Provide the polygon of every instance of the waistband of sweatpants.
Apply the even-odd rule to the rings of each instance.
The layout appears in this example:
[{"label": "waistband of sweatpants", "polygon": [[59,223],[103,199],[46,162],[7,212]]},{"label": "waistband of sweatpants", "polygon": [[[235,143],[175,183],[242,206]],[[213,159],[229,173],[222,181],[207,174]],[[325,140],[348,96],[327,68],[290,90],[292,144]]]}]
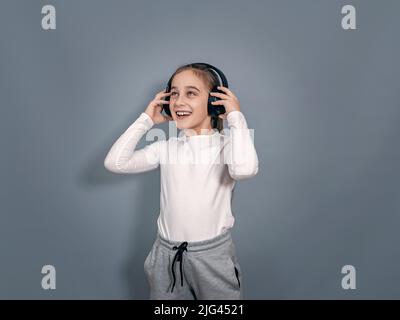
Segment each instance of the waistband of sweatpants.
[{"label": "waistband of sweatpants", "polygon": [[[226,229],[223,233],[212,238],[200,241],[187,241],[187,252],[196,252],[203,251],[216,248],[223,245],[232,240],[231,229]],[[164,238],[158,231],[156,241],[161,245],[167,249],[173,251],[173,246],[179,246],[183,241],[174,241]]]}]

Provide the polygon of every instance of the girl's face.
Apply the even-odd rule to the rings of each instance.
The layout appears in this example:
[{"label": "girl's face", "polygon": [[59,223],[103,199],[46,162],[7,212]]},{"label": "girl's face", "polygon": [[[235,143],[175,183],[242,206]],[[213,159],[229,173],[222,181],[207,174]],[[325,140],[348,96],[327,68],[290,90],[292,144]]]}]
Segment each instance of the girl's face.
[{"label": "girl's face", "polygon": [[[210,121],[211,119],[207,112],[207,107],[209,92],[208,86],[190,70],[185,70],[175,75],[172,81],[171,86],[170,104],[169,104],[172,116],[178,129],[190,129],[185,131],[185,135],[208,134],[209,130],[212,129]],[[180,111],[187,111],[189,115],[178,116]]]}]

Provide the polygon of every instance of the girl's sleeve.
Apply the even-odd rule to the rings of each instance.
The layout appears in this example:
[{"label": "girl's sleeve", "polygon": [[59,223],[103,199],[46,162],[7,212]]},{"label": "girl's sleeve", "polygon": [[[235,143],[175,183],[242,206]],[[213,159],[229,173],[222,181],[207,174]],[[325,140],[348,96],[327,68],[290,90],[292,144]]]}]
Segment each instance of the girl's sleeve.
[{"label": "girl's sleeve", "polygon": [[230,176],[236,180],[241,180],[255,176],[258,172],[258,158],[251,133],[251,132],[248,128],[246,120],[242,112],[238,111],[230,111],[227,116],[227,120],[229,128],[229,139],[224,148],[227,156],[227,163]]},{"label": "girl's sleeve", "polygon": [[160,157],[161,145],[165,140],[160,140],[152,143],[139,150],[135,150],[137,144],[143,136],[154,124],[150,116],[143,112],[128,128],[118,139],[113,145],[109,151],[104,161],[105,168],[111,172],[123,174],[134,173],[138,173],[152,170],[157,168],[160,163]]}]

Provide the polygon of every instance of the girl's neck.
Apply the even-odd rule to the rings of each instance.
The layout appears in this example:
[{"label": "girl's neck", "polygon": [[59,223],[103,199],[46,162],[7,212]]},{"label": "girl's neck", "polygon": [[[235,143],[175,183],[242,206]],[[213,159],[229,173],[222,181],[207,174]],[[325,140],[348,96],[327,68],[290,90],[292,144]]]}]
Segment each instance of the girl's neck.
[{"label": "girl's neck", "polygon": [[184,133],[186,137],[194,136],[199,135],[211,135],[215,133],[215,130],[211,128],[203,128],[199,129],[184,129]]}]

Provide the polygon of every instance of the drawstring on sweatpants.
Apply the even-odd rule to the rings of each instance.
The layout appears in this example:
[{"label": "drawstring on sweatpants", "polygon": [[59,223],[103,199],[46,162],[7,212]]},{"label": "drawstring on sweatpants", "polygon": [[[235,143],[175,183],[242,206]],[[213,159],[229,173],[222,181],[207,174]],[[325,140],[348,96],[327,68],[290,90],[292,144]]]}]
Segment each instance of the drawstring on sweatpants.
[{"label": "drawstring on sweatpants", "polygon": [[173,247],[173,250],[178,250],[174,257],[172,264],[173,283],[171,291],[172,293],[174,288],[176,280],[174,268],[175,262],[178,261],[180,262],[180,268],[181,282],[181,286],[183,286],[183,278],[182,267],[183,257],[183,253],[186,249],[187,252],[187,248],[188,242],[184,241],[186,242],[181,243],[178,247],[176,246]]}]

